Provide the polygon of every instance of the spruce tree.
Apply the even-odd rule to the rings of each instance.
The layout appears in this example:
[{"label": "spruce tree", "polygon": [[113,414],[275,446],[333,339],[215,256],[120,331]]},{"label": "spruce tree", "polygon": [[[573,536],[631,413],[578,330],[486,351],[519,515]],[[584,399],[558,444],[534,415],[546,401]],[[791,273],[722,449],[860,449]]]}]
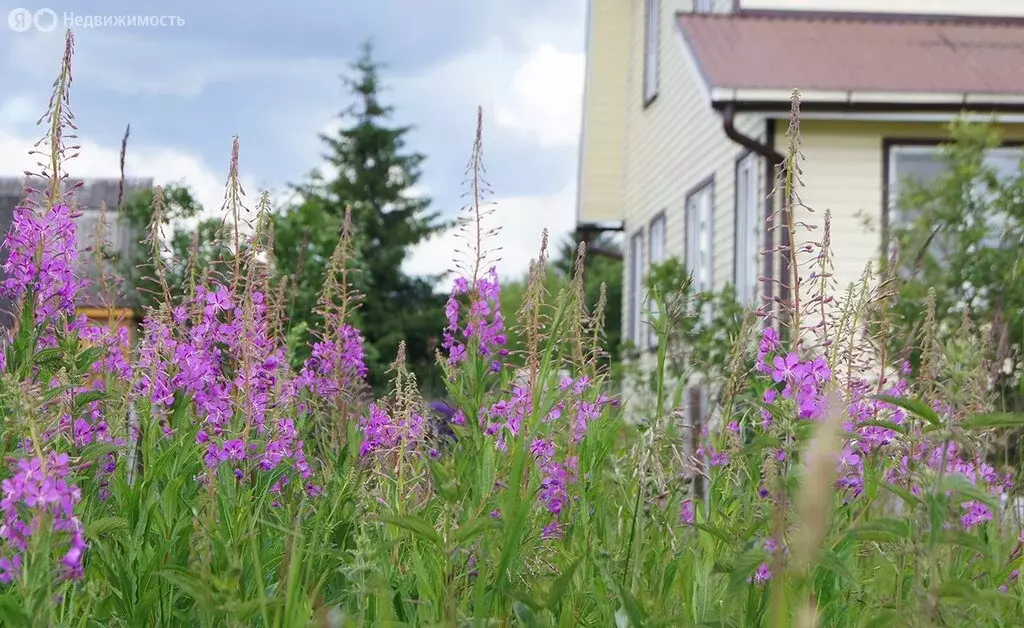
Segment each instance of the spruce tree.
[{"label": "spruce tree", "polygon": [[277,218],[275,239],[278,259],[288,274],[298,275],[296,296],[290,309],[292,324],[303,324],[314,330],[319,324],[312,311],[325,267],[338,240],[346,208],[351,208],[357,255],[355,263],[360,269],[356,284],[365,297],[357,322],[365,335],[370,383],[378,390],[388,384],[388,369],[395,356],[400,341],[405,339],[408,361],[426,390],[438,382],[433,352],[443,325],[443,296],[434,293],[439,277],[419,277],[407,275],[402,268],[411,247],[447,227],[430,208],[431,199],[409,193],[419,180],[425,155],[406,149],[406,137],[412,127],[392,124],[393,108],[381,103],[380,65],[373,58],[372,44],[366,44],[345,82],[354,102],[340,115],[344,125],[333,135],[321,135],[331,175],[314,174],[306,184],[297,188],[302,200],[299,206]]}]

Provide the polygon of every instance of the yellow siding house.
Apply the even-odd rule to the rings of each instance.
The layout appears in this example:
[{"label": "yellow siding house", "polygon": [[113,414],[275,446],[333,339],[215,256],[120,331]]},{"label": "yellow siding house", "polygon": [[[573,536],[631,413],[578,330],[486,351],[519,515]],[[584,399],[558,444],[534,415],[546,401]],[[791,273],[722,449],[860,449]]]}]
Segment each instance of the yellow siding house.
[{"label": "yellow siding house", "polygon": [[[586,82],[580,150],[577,225],[583,231],[620,230],[625,239],[624,335],[643,352],[654,345],[643,321],[641,281],[650,265],[672,255],[683,259],[700,289],[715,290],[732,283],[747,302],[774,296],[787,297],[786,262],[760,253],[774,245],[764,220],[773,213],[767,205],[785,149],[791,94],[797,88],[801,93],[802,201],[815,212],[796,217],[814,224],[830,209],[833,217],[833,240],[840,288],[857,279],[868,262],[880,259],[897,182],[908,176],[925,176],[936,168],[936,145],[947,137],[946,125],[958,115],[998,118],[1006,139],[1024,138],[1024,2],[984,0],[589,0]],[[1020,148],[1005,148],[991,156],[1011,168],[1020,160]]]}]

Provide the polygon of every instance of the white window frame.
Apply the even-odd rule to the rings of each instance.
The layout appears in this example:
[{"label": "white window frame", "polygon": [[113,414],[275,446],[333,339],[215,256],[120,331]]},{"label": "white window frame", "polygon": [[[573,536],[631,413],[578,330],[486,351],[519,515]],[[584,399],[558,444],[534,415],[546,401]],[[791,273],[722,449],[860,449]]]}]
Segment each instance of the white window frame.
[{"label": "white window frame", "polygon": [[737,160],[735,167],[735,227],[734,282],[738,300],[744,304],[756,303],[759,292],[760,265],[764,220],[761,214],[762,200],[759,190],[759,175],[761,162],[757,155],[751,152]]},{"label": "white window frame", "polygon": [[[900,155],[933,155],[938,159],[941,148],[940,143],[930,144],[905,144],[893,143],[888,148],[888,176],[889,182],[886,232],[891,234],[891,228],[895,222],[893,218],[898,218],[898,202],[899,186],[903,178],[899,171],[898,164]],[[987,149],[984,156],[985,160],[998,155],[1016,155],[1019,159],[1024,160],[1024,146],[1001,146]],[[1005,222],[1006,215],[994,215],[992,219],[996,224],[992,226],[998,228],[999,224]],[[891,238],[887,238],[888,251],[891,251]],[[991,242],[989,246],[998,246],[998,242]]]},{"label": "white window frame", "polygon": [[627,270],[629,274],[629,286],[628,295],[629,303],[627,336],[638,348],[642,348],[642,331],[643,327],[642,314],[644,295],[643,287],[644,265],[644,236],[642,228],[630,237],[628,248],[629,260]]},{"label": "white window frame", "polygon": [[[649,225],[648,232],[649,245],[648,250],[648,276],[653,266],[665,262],[667,258],[667,216],[664,210],[653,217]],[[658,336],[652,325],[646,325],[649,347],[656,350],[658,343]],[[659,314],[657,301],[649,300],[648,305],[649,320],[653,321]]]},{"label": "white window frame", "polygon": [[711,292],[714,288],[713,282],[714,190],[713,181],[709,181],[695,190],[687,197],[685,206],[686,224],[685,259],[688,272],[692,274],[694,291],[698,293]]},{"label": "white window frame", "polygon": [[660,0],[644,0],[645,13],[644,40],[643,85],[643,102],[645,107],[658,95],[659,87],[659,60],[660,38]]}]

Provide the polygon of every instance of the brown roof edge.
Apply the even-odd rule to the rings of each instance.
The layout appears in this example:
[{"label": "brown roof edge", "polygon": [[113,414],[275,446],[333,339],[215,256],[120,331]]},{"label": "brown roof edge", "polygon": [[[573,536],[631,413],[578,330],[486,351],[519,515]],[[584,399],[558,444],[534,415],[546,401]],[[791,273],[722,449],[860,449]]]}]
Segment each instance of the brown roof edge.
[{"label": "brown roof edge", "polygon": [[[844,113],[957,113],[967,111],[981,113],[1011,113],[1024,114],[1024,102],[996,103],[925,103],[903,102],[862,102],[858,103],[822,102],[801,99],[801,112]],[[788,113],[791,106],[791,99],[764,101],[712,101],[711,105],[714,110],[724,112],[731,109],[735,113],[767,113],[771,112]]]},{"label": "brown roof edge", "polygon": [[742,9],[742,2],[735,0],[734,13],[704,14],[709,16],[713,15],[770,18],[792,18],[796,17],[817,20],[842,20],[892,22],[904,21],[985,24],[1005,24],[1017,26],[1024,25],[1024,17],[1014,16],[966,15],[921,13],[896,13],[874,12],[770,9]]},{"label": "brown roof edge", "polygon": [[1024,19],[961,18],[938,21],[896,14],[872,20],[850,13],[829,14],[843,19],[821,19],[806,11],[770,12],[771,18],[758,18],[746,13],[712,15],[677,14],[676,25],[685,53],[712,99],[777,100],[788,106],[790,89],[799,88],[811,102],[817,98],[844,104],[859,101],[895,101],[941,103],[982,107],[992,104],[998,109],[1024,100],[1024,85],[1021,81],[1020,61],[1024,48]]}]

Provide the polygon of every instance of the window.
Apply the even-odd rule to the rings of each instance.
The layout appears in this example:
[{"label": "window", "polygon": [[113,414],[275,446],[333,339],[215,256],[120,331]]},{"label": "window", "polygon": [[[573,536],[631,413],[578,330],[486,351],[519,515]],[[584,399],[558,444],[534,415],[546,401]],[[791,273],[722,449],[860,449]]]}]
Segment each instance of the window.
[{"label": "window", "polygon": [[758,191],[758,172],[759,160],[755,154],[749,153],[736,163],[735,237],[734,276],[737,297],[741,303],[750,303],[756,301],[758,291],[759,263],[761,256],[763,219],[761,215],[760,195]]},{"label": "window", "polygon": [[641,317],[643,300],[643,235],[641,230],[632,236],[629,243],[629,254],[628,269],[629,273],[628,296],[629,301],[627,338],[634,343],[637,347],[641,347],[642,325]]},{"label": "window", "polygon": [[693,275],[694,292],[709,292],[713,289],[712,280],[713,193],[713,184],[709,182],[691,194],[686,200],[686,231],[685,256],[687,271]]},{"label": "window", "polygon": [[659,31],[660,0],[645,0],[645,36],[644,57],[643,100],[645,105],[649,104],[658,94]]},{"label": "window", "polygon": [[[942,173],[946,166],[941,154],[940,145],[895,145],[890,148],[889,157],[889,177],[890,187],[887,223],[888,228],[906,226],[910,219],[899,205],[900,188],[911,181],[919,185],[926,185],[936,180]],[[1001,147],[987,150],[984,159],[985,165],[990,168],[1001,178],[1013,176],[1020,168],[1023,150],[1019,147]],[[992,247],[999,246],[999,233],[1007,218],[1003,213],[990,215],[990,231],[988,237],[982,241],[983,245]]]},{"label": "window", "polygon": [[[667,232],[666,225],[667,221],[665,213],[662,212],[652,219],[649,229],[649,265],[653,267],[666,261],[666,242]],[[651,327],[647,325],[649,346],[656,349],[658,342],[657,333]],[[652,321],[658,316],[659,312],[657,303],[651,300],[648,305],[649,316]]]},{"label": "window", "polygon": [[695,13],[709,13],[713,11],[713,6],[712,0],[694,0],[694,9],[693,9]]}]

